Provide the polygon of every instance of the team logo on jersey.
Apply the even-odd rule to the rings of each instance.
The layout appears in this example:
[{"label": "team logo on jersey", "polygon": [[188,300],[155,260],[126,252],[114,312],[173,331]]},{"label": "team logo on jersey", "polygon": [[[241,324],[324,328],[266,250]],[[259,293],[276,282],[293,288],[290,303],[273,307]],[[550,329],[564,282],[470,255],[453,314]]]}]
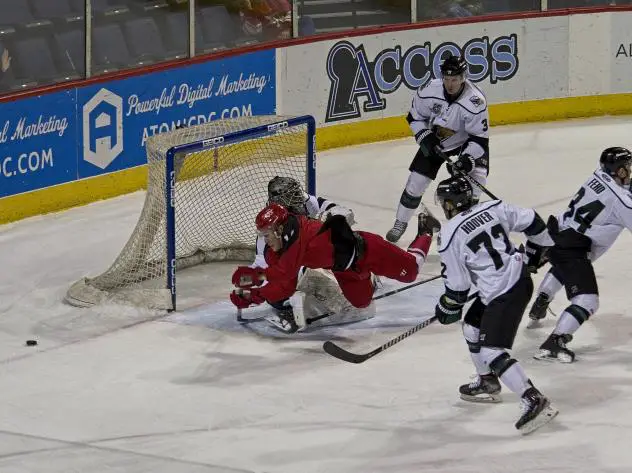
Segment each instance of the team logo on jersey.
[{"label": "team logo on jersey", "polygon": [[327,56],[326,69],[330,82],[330,89],[325,121],[328,122],[358,118],[364,113],[380,111],[386,108],[387,103],[383,95],[394,93],[403,85],[410,90],[415,90],[425,86],[432,78],[441,77],[440,67],[444,59],[450,55],[463,56],[468,63],[468,78],[473,82],[478,82],[488,79],[491,84],[509,80],[517,73],[519,67],[517,34],[505,35],[494,39],[484,36],[471,39],[461,46],[451,42],[440,43],[434,47],[430,42],[412,45],[407,50],[400,45],[378,51],[374,59],[370,60],[364,44],[355,45],[347,40],[340,41],[333,45]]},{"label": "team logo on jersey", "polygon": [[434,129],[436,135],[442,140],[449,138],[455,134],[455,131],[445,127],[439,126],[435,126]]},{"label": "team logo on jersey", "polygon": [[475,106],[478,107],[482,105],[483,103],[483,102],[480,97],[476,96],[472,96],[470,99],[471,103]]},{"label": "team logo on jersey", "polygon": [[431,108],[432,113],[438,115],[442,112],[442,105],[439,103],[435,103]]}]

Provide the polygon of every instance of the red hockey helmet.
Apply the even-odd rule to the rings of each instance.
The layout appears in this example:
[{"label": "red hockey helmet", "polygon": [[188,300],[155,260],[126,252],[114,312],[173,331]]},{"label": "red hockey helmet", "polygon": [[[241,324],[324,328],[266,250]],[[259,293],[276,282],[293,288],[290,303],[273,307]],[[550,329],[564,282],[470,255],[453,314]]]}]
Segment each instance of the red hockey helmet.
[{"label": "red hockey helmet", "polygon": [[269,203],[264,209],[260,211],[255,220],[257,231],[262,232],[272,227],[284,224],[287,220],[289,214],[287,208],[275,203]]}]

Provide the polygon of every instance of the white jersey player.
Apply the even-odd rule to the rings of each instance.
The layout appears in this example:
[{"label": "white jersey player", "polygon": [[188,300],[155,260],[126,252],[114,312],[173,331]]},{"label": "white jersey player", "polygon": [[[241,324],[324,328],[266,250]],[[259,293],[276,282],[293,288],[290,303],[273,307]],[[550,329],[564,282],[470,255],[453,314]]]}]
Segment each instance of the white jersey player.
[{"label": "white jersey player", "polygon": [[[375,304],[363,309],[358,309],[354,307],[347,301],[333,275],[330,271],[302,267],[299,272],[297,290],[304,294],[303,309],[299,316],[300,327],[304,328],[312,318],[317,318],[326,313],[335,314],[310,325],[319,326],[354,322],[372,318],[375,314]],[[293,214],[306,216],[324,221],[330,216],[337,215],[343,215],[351,227],[355,222],[353,211],[327,199],[306,194],[298,181],[292,178],[276,176],[268,182],[268,203],[277,203],[285,207]],[[268,268],[265,256],[266,243],[264,236],[258,236],[256,242],[256,255],[251,267],[256,268]],[[290,300],[284,300],[270,305],[278,311],[287,311],[291,309]],[[276,314],[268,321],[278,328],[284,325],[278,320],[280,314]]]},{"label": "white jersey player", "polygon": [[613,147],[603,150],[600,159],[600,166],[583,184],[563,212],[556,217],[550,217],[548,223],[549,231],[555,243],[548,254],[552,268],[544,278],[538,290],[538,296],[532,307],[529,316],[533,321],[544,317],[549,304],[554,295],[564,285],[570,304],[559,317],[555,329],[541,346],[536,358],[564,362],[574,362],[575,355],[566,345],[581,325],[597,311],[599,305],[598,286],[592,263],[610,248],[625,228],[632,230],[632,195],[630,191],[630,173],[632,162],[632,153],[627,149],[620,147]]},{"label": "white jersey player", "polygon": [[[461,57],[451,56],[445,60],[441,66],[443,78],[431,80],[426,86],[416,91],[407,120],[418,144],[419,148],[409,168],[410,173],[399,203],[393,228],[385,235],[388,241],[395,242],[399,240],[406,230],[409,221],[421,201],[424,192],[435,178],[444,160],[439,153],[451,156],[458,156],[454,164],[455,169],[447,168],[452,175],[456,172],[468,174],[481,184],[485,185],[488,172],[489,146],[489,117],[485,95],[479,88],[466,78],[468,63]],[[477,186],[474,190],[474,197],[477,201],[481,191]]]},{"label": "white jersey player", "polygon": [[466,177],[456,176],[438,183],[436,196],[448,219],[440,231],[439,247],[445,290],[436,307],[435,314],[441,323],[447,324],[459,321],[472,284],[479,291],[464,318],[463,333],[478,375],[476,381],[460,386],[461,399],[477,402],[500,402],[501,381],[522,399],[522,414],[514,426],[523,433],[529,433],[553,418],[557,413],[547,398],[536,389],[518,362],[507,353],[512,347],[519,324],[533,292],[533,285],[528,268],[537,265],[538,252],[529,252],[530,256],[516,250],[509,237],[510,232],[523,232],[526,236],[529,249],[537,250],[553,244],[543,220],[534,210],[516,207],[498,200],[474,203],[472,187]]}]

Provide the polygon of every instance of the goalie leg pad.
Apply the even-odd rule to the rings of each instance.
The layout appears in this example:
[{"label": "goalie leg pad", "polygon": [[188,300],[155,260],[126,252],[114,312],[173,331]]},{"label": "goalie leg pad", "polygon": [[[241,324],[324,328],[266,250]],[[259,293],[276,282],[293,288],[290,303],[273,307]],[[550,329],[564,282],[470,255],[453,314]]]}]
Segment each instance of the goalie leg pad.
[{"label": "goalie leg pad", "polygon": [[338,283],[330,271],[304,268],[300,274],[297,286],[297,290],[305,294],[304,307],[305,317],[308,319],[323,313],[338,313],[349,307],[350,303],[346,300]]}]

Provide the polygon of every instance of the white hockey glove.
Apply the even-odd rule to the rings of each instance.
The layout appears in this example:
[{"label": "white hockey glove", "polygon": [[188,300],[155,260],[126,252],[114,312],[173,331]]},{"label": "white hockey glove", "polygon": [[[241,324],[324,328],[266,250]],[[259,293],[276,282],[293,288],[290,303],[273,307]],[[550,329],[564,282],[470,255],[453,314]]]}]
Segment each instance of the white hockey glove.
[{"label": "white hockey glove", "polygon": [[343,206],[337,205],[327,210],[320,213],[318,217],[322,222],[326,221],[328,217],[338,215],[344,216],[349,226],[353,226],[356,223],[353,211]]}]

